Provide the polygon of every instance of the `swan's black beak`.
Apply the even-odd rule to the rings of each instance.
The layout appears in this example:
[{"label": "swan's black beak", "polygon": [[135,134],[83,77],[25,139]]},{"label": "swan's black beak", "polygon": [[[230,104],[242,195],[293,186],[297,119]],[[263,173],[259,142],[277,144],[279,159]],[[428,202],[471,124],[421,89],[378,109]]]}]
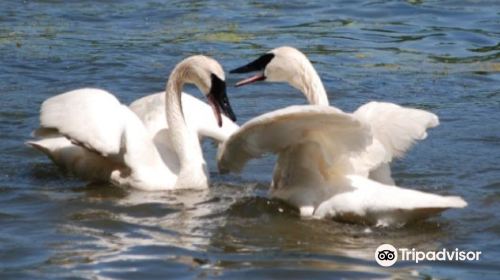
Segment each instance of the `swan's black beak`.
[{"label": "swan's black beak", "polygon": [[254,72],[259,71],[259,73],[249,78],[240,81],[236,83],[237,87],[253,83],[259,81],[265,80],[266,78],[264,74],[264,70],[268,64],[274,57],[274,53],[268,53],[261,56],[257,59],[241,67],[231,70],[230,73],[243,73]]},{"label": "swan's black beak", "polygon": [[236,117],[232,109],[227,96],[226,91],[226,83],[214,74],[211,74],[211,80],[212,84],[208,96],[207,94],[208,102],[212,108],[217,121],[219,127],[222,127],[222,119],[221,112],[233,121],[236,121]]}]

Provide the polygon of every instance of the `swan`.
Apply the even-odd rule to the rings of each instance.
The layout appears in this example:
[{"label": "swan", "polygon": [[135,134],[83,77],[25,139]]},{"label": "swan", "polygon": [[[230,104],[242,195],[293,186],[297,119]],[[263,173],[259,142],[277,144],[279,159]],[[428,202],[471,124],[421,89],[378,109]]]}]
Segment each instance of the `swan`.
[{"label": "swan", "polygon": [[[229,136],[236,131],[239,127],[234,121],[235,117],[233,112],[229,112],[230,118],[220,114],[214,114],[213,111],[218,109],[212,106],[213,102],[206,103],[188,93],[182,92],[181,97],[182,108],[187,112],[197,112],[190,114],[183,115],[188,129],[192,130],[198,137],[200,142],[207,137],[219,144],[228,139]],[[136,114],[142,122],[152,138],[155,145],[161,153],[163,158],[176,157],[175,152],[172,147],[170,138],[168,136],[168,126],[166,108],[165,92],[160,92],[142,97],[132,102],[129,106],[130,110]]]},{"label": "swan", "polygon": [[421,110],[401,107],[391,103],[371,102],[362,106],[351,115],[329,105],[326,93],[319,77],[309,61],[300,51],[290,47],[280,47],[269,52],[250,63],[234,70],[230,73],[260,72],[254,76],[238,82],[237,87],[259,81],[287,82],[304,93],[310,105],[296,105],[270,112],[252,119],[243,125],[222,144],[218,154],[218,167],[221,172],[240,172],[247,161],[267,153],[278,154],[270,190],[270,196],[281,199],[298,208],[302,217],[331,218],[343,221],[381,226],[402,225],[413,220],[426,218],[450,208],[462,208],[468,204],[459,196],[444,196],[396,187],[390,173],[389,164],[393,157],[402,157],[415,141],[427,137],[426,129],[438,125],[438,119],[434,114]]},{"label": "swan", "polygon": [[[353,117],[368,125],[372,132],[373,137],[372,142],[364,152],[350,159],[357,173],[386,184],[394,185],[389,164],[395,158],[401,158],[416,140],[424,140],[427,136],[426,129],[436,127],[439,123],[439,119],[435,114],[422,110],[402,107],[392,103],[372,101],[360,107],[353,113]],[[231,73],[242,73],[258,71],[253,77],[238,82],[236,86],[241,86],[264,80],[270,82],[286,82],[302,92],[310,104],[329,106],[328,97],[320,78],[311,63],[303,53],[292,47],[285,46],[274,49],[248,64],[237,69],[232,70]]]},{"label": "swan", "polygon": [[[88,88],[75,90],[52,97],[44,101],[41,107],[40,120],[41,126],[34,133],[40,140],[26,142],[27,144],[45,153],[57,164],[81,178],[96,181],[107,181],[120,186],[126,186],[142,190],[151,191],[190,188],[204,189],[208,187],[209,177],[196,130],[189,128],[185,116],[197,113],[183,110],[181,100],[183,84],[195,84],[207,98],[214,114],[218,127],[223,125],[222,113],[235,121],[235,117],[226,95],[225,76],[222,67],[214,59],[201,55],[186,58],[175,66],[169,77],[164,98],[153,99],[163,103],[167,127],[160,130],[155,136],[132,110],[119,102],[115,96],[104,90]],[[156,146],[157,142],[163,143],[168,147]],[[165,138],[164,142],[154,140],[161,137]]]}]

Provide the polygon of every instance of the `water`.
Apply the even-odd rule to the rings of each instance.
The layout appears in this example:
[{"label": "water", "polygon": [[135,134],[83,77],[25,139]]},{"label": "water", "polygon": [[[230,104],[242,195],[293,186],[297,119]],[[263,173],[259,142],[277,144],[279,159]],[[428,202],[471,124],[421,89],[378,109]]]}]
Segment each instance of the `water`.
[{"label": "water", "polygon": [[[395,278],[498,279],[500,252],[500,74],[500,6],[498,1],[288,1],[105,1],[1,1],[0,6],[0,140],[0,279],[84,278],[91,279],[211,278],[244,279],[266,278],[305,279],[358,278]],[[201,53],[213,56],[228,70],[246,63],[268,50],[281,45],[294,45],[309,56],[323,79],[332,103],[346,110],[352,110],[371,100],[381,100],[431,110],[440,116],[441,124],[404,159],[394,163],[394,176],[399,185],[441,194],[462,195],[470,204],[466,209],[446,211],[442,216],[396,229],[382,229],[325,221],[300,219],[294,210],[266,196],[274,159],[270,157],[252,162],[241,176],[216,174],[214,147],[210,142],[203,143],[213,182],[209,191],[146,193],[109,186],[90,185],[61,173],[46,157],[22,145],[38,122],[38,109],[43,100],[58,93],[85,86],[101,87],[113,92],[126,104],[148,93],[162,90],[168,73],[177,62],[188,55]],[[287,85],[260,84],[239,89],[230,86],[228,90],[240,123],[261,113],[288,105],[305,103],[305,99]],[[390,269],[379,267],[373,259],[374,248],[383,243],[425,250],[445,248],[483,251],[479,262],[398,263]],[[232,85],[240,76],[230,75],[227,82]]]}]

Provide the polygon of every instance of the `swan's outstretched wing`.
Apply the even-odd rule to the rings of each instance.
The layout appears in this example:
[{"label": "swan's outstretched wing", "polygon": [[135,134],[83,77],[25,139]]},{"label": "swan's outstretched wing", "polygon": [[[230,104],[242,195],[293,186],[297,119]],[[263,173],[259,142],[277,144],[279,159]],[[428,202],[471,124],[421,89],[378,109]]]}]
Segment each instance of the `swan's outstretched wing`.
[{"label": "swan's outstretched wing", "polygon": [[[189,129],[193,129],[197,134],[199,138],[208,137],[220,142],[224,141],[240,127],[224,115],[222,115],[222,127],[218,127],[217,122],[210,106],[206,103],[186,93],[182,93],[181,99],[184,112],[188,112],[185,115],[185,120]],[[142,121],[152,137],[162,130],[168,128],[166,113],[165,108],[166,104],[165,99],[165,93],[162,92],[146,96],[139,99],[130,104],[130,108]],[[168,141],[168,139],[164,139],[163,141]]]},{"label": "swan's outstretched wing", "polygon": [[370,125],[372,129],[373,136],[377,140],[384,146],[386,152],[384,161],[389,162],[395,157],[402,157],[415,141],[425,139],[427,135],[427,129],[437,126],[439,123],[438,117],[434,114],[423,110],[403,107],[391,103],[379,102],[369,102],[356,110],[353,114],[361,121]]},{"label": "swan's outstretched wing", "polygon": [[305,141],[318,141],[334,156],[339,155],[344,155],[361,151],[372,140],[369,128],[350,115],[332,107],[324,106],[303,105],[299,106],[292,106],[261,115],[247,122],[223,144],[219,150],[218,163],[220,171],[240,171],[249,159],[258,157],[265,153],[278,153],[291,146],[300,144]]},{"label": "swan's outstretched wing", "polygon": [[462,208],[468,205],[460,196],[444,196],[393,186],[385,185],[361,176],[353,175],[344,177],[343,182],[336,181],[337,187],[340,191],[329,199],[321,203],[314,213],[317,218],[331,217],[352,222],[359,222],[373,224],[382,226],[391,225],[401,225],[413,220],[422,219],[439,213],[450,208]]},{"label": "swan's outstretched wing", "polygon": [[125,127],[126,117],[126,111],[119,101],[115,97],[104,90],[94,89],[79,89],[52,97],[43,102],[41,107],[40,118],[41,127],[44,128],[56,129],[59,133],[65,136],[77,144],[104,156],[113,155],[119,155],[122,147],[122,135]]},{"label": "swan's outstretched wing", "polygon": [[147,169],[151,170],[164,165],[149,135],[141,122],[133,112],[123,105],[112,95],[104,90],[94,89],[79,89],[52,97],[43,102],[40,115],[41,128],[54,129],[77,145],[99,154],[116,162],[122,163],[131,168],[133,172]]}]

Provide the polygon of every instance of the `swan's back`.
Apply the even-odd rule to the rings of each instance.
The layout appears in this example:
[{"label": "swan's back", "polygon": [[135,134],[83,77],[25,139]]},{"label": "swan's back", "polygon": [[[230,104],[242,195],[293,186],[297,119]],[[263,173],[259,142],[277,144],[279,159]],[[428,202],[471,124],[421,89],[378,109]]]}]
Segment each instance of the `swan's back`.
[{"label": "swan's back", "polygon": [[[218,142],[223,142],[240,127],[224,115],[222,115],[222,127],[219,127],[211,108],[208,104],[193,96],[183,92],[181,96],[182,107],[185,112],[192,112],[184,115],[184,117],[188,128],[196,133],[200,139],[206,137],[212,138]],[[158,132],[168,128],[165,104],[165,92],[158,93],[146,96],[139,99],[130,104],[129,108],[138,116],[152,137],[156,137]],[[164,142],[169,141],[166,138]]]}]

